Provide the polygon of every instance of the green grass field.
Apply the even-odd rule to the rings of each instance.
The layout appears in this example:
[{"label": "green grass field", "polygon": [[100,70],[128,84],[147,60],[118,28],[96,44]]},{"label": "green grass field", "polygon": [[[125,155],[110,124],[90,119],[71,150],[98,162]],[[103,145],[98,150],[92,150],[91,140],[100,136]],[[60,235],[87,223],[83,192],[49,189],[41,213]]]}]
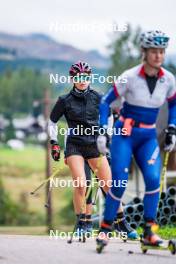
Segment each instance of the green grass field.
[{"label": "green grass field", "polygon": [[[7,148],[0,148],[1,157],[0,162],[0,176],[3,182],[3,185],[10,195],[11,198],[17,203],[23,203],[25,198],[25,202],[28,208],[33,214],[38,213],[44,216],[45,214],[45,187],[41,189],[33,196],[30,195],[30,192],[34,190],[38,186],[45,180],[45,152],[43,148],[28,147],[21,151],[12,150]],[[54,188],[52,197],[53,205],[53,211],[54,219],[56,219],[55,224],[58,224],[64,220],[59,218],[59,211],[62,210],[67,203],[66,197],[68,192],[71,193],[71,190],[67,190],[66,188]],[[57,163],[52,161],[52,169],[63,168],[58,172],[57,177],[62,178],[70,178],[69,168],[65,165],[62,158],[61,161]]]}]

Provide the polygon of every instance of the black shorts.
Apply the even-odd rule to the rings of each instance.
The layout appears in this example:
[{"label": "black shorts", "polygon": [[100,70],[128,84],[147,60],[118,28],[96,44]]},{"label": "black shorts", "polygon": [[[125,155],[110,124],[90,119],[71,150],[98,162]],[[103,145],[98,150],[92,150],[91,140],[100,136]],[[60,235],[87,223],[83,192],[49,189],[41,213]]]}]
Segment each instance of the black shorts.
[{"label": "black shorts", "polygon": [[85,159],[87,159],[96,158],[100,156],[100,154],[97,148],[96,143],[94,144],[86,145],[82,145],[69,142],[66,144],[65,157],[66,158],[72,155],[77,155],[81,156]]}]

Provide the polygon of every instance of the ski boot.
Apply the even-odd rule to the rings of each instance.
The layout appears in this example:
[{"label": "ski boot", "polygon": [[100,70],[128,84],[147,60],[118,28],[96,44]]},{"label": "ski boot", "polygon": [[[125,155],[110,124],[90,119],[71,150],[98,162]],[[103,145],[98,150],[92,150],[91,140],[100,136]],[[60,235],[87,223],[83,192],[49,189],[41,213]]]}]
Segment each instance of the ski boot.
[{"label": "ski boot", "polygon": [[130,240],[137,240],[139,239],[139,235],[138,235],[137,231],[130,227],[129,223],[126,220],[123,213],[118,213],[116,218],[114,222],[114,230],[119,233],[123,234],[123,233],[127,235],[125,236],[126,235],[121,235],[122,240],[125,242],[129,239]]},{"label": "ski boot", "polygon": [[97,245],[96,249],[97,253],[101,253],[105,246],[107,246],[110,236],[111,238],[112,226],[104,222],[102,222],[101,227],[99,231],[98,237],[97,237],[96,241]]},{"label": "ski boot", "polygon": [[146,222],[144,226],[144,231],[142,236],[141,237],[141,248],[143,253],[146,253],[148,249],[164,249],[168,248],[164,245],[164,241],[157,235],[152,231],[152,226],[156,224],[153,222]]},{"label": "ski boot", "polygon": [[77,222],[76,231],[76,235],[78,238],[80,243],[82,240],[82,242],[86,242],[86,230],[87,232],[86,226],[86,222],[85,215],[81,215],[80,217],[78,214],[77,219],[78,217]]},{"label": "ski boot", "polygon": [[93,229],[93,223],[91,217],[91,215],[86,215],[86,229],[87,237],[90,237],[92,233]]}]

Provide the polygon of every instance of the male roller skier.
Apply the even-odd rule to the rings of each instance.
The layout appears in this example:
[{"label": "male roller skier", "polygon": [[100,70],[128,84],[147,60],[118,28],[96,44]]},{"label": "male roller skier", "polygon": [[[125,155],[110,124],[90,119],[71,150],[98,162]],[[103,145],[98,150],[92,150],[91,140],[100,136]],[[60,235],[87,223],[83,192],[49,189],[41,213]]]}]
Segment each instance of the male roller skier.
[{"label": "male roller skier", "polygon": [[[160,190],[160,180],[161,162],[158,143],[157,140],[155,124],[160,107],[167,101],[169,113],[165,141],[165,151],[172,151],[176,142],[176,84],[175,79],[172,73],[161,67],[165,56],[165,50],[168,46],[169,38],[165,33],[156,30],[143,33],[140,38],[140,45],[143,57],[143,63],[126,71],[122,75],[122,79],[127,78],[126,84],[118,81],[101,100],[100,109],[100,126],[107,130],[107,117],[110,105],[117,97],[123,97],[124,101],[119,119],[115,124],[115,128],[126,128],[126,135],[113,135],[110,148],[112,161],[111,166],[113,183],[118,180],[128,180],[128,172],[132,156],[133,155],[143,175],[145,184],[144,207],[144,220],[145,222],[143,231],[144,241],[152,245],[159,245],[163,241],[152,230],[152,226],[155,222]],[[119,189],[114,184],[107,194],[104,215],[97,241],[98,246],[107,246],[109,233],[112,229],[112,224],[117,210],[118,210],[125,189],[122,185]],[[98,136],[97,142],[98,148],[101,153],[107,152],[108,134]]]}]

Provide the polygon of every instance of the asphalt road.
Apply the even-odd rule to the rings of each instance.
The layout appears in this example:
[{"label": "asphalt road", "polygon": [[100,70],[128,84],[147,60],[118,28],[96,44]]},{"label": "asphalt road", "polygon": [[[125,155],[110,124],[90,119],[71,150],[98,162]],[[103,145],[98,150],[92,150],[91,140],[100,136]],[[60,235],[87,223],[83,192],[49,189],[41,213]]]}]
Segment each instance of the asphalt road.
[{"label": "asphalt road", "polygon": [[95,243],[94,239],[90,238],[86,243],[81,243],[76,241],[71,244],[67,244],[66,240],[50,238],[45,236],[34,236],[0,235],[0,264],[81,264],[107,264],[112,263],[121,264],[121,263],[125,264],[129,263],[140,264],[148,263],[146,264],[171,264],[176,263],[176,255],[174,256],[168,251],[152,250],[148,251],[145,255],[141,253],[139,242],[129,242],[125,243],[121,241],[116,239],[111,240],[110,243],[102,254],[97,254],[95,250]]}]

